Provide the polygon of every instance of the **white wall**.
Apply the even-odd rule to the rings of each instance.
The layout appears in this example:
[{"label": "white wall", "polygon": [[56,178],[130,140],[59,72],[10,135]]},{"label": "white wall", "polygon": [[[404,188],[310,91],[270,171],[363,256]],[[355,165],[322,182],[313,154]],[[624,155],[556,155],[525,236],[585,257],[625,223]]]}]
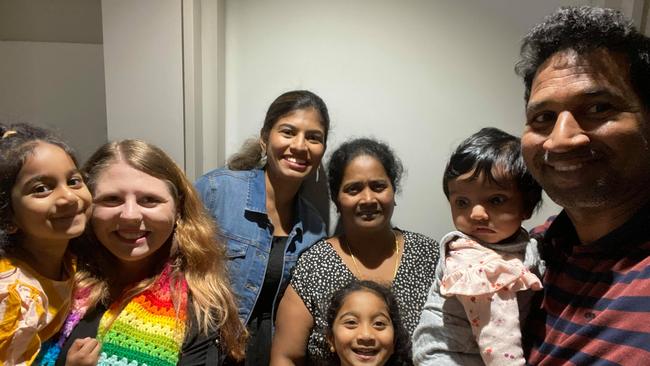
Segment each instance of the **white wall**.
[{"label": "white wall", "polygon": [[45,126],[58,131],[78,152],[80,160],[84,161],[98,146],[106,141],[106,121],[102,45],[98,44],[81,44],[50,42],[32,42],[0,41],[0,120],[11,122],[29,122]]},{"label": "white wall", "polygon": [[[448,206],[441,187],[442,172],[451,151],[461,140],[485,126],[496,126],[516,135],[521,134],[524,123],[523,85],[513,70],[521,38],[529,26],[505,16],[487,1],[376,0],[371,2],[341,0],[321,1],[311,0],[239,1],[226,2],[226,155],[235,152],[244,139],[258,133],[267,107],[276,96],[287,90],[303,88],[317,92],[328,104],[333,125],[328,148],[330,152],[349,137],[369,135],[387,141],[401,158],[407,170],[402,193],[398,196],[394,222],[399,227],[424,233],[436,238],[453,228]],[[552,206],[531,221],[530,225],[539,223],[558,208]],[[543,12],[529,17],[533,23],[547,14]]]},{"label": "white wall", "polygon": [[113,140],[131,138],[142,138],[161,147],[182,167],[184,166],[183,91],[183,70],[182,25],[181,0],[103,0],[102,8],[108,139]]},{"label": "white wall", "polygon": [[[57,127],[81,150],[84,157],[98,145],[108,139],[141,137],[162,147],[183,166],[188,151],[207,154],[191,158],[191,173],[207,170],[237,149],[244,139],[257,134],[268,104],[283,91],[305,87],[321,95],[330,106],[333,128],[329,144],[330,152],[342,141],[352,136],[371,135],[390,142],[408,169],[394,219],[397,225],[438,237],[452,227],[447,205],[440,187],[441,173],[450,152],[459,141],[484,126],[493,125],[519,135],[523,127],[522,84],[512,71],[521,37],[532,26],[560,4],[588,4],[618,7],[631,14],[642,29],[649,30],[647,0],[401,0],[272,0],[105,0],[99,3],[89,0],[32,1],[0,0],[0,117],[8,115]],[[202,49],[189,51],[201,61],[194,61],[194,89],[201,90],[199,100],[188,106],[188,95],[182,88],[188,65],[184,65],[183,24],[183,7],[191,4],[202,13],[193,20],[202,37]],[[202,125],[193,130],[196,136],[185,136],[188,129],[184,107],[202,116],[191,118]],[[559,208],[551,204],[528,224],[536,224]],[[105,62],[106,109],[103,104],[102,54]],[[95,29],[103,24],[103,35]],[[224,132],[226,148],[221,147]]]},{"label": "white wall", "polygon": [[12,0],[0,0],[0,122],[27,122],[42,125],[58,131],[77,151],[81,161],[85,160],[98,146],[106,141],[106,120],[101,22],[101,9],[99,0],[32,0],[28,1]]}]

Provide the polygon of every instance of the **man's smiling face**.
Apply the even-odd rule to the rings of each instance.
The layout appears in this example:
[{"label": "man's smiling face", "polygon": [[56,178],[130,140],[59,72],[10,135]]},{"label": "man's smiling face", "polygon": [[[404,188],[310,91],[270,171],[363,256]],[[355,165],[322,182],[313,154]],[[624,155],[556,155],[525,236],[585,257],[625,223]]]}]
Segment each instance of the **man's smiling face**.
[{"label": "man's smiling face", "polygon": [[575,208],[602,207],[619,203],[647,186],[650,181],[650,151],[648,145],[648,130],[647,111],[632,87],[629,78],[629,64],[624,56],[599,49],[580,55],[571,50],[562,51],[553,55],[540,66],[533,80],[530,96],[526,110],[526,125],[522,138],[522,154],[530,171],[554,201],[567,209]]}]

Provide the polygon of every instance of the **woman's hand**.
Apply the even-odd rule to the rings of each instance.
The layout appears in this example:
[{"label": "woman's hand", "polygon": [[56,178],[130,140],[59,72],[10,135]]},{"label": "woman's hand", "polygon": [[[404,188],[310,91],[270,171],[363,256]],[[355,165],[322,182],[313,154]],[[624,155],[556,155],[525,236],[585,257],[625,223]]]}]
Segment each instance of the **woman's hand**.
[{"label": "woman's hand", "polygon": [[94,338],[85,337],[87,338],[76,339],[71,346],[67,354],[66,362],[66,366],[95,366],[98,362],[101,346],[99,342]]},{"label": "woman's hand", "polygon": [[303,365],[305,361],[305,357],[308,339],[309,335],[314,324],[314,319],[300,297],[290,285],[286,291],[280,302],[276,318],[275,328],[275,333],[273,339],[271,355],[271,366]]}]

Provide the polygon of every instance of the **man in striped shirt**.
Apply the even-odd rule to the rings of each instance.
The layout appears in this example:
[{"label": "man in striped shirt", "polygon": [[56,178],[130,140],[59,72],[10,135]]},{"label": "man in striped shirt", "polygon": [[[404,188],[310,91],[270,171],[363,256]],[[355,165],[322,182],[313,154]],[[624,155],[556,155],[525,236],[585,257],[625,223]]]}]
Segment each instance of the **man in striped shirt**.
[{"label": "man in striped shirt", "polygon": [[522,139],[522,150],[527,166],[552,199],[564,209],[546,231],[542,252],[547,262],[547,271],[544,277],[544,296],[541,307],[545,314],[537,327],[526,329],[536,336],[528,362],[534,365],[650,365],[650,144],[650,39],[639,33],[621,13],[607,9],[580,7],[560,9],[531,30],[524,39],[516,71],[523,77],[526,89],[526,124]]}]

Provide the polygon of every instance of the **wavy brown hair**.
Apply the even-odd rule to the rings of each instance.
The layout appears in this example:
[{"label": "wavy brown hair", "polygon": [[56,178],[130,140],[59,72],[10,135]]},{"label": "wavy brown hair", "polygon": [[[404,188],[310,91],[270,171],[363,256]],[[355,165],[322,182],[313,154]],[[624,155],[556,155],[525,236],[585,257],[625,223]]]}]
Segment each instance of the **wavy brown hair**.
[{"label": "wavy brown hair", "polygon": [[[124,140],[105,144],[96,151],[85,164],[82,170],[86,175],[91,192],[95,191],[97,181],[108,167],[118,162],[124,162],[136,169],[164,181],[175,200],[178,216],[173,236],[169,243],[169,255],[161,258],[159,269],[167,262],[172,262],[172,279],[184,277],[187,282],[191,301],[191,314],[195,319],[201,333],[218,332],[223,349],[234,359],[243,359],[245,350],[246,331],[239,318],[234,294],[231,289],[226,268],[225,245],[217,237],[217,226],[204,208],[194,188],[183,172],[163,150],[142,140]],[[111,269],[116,258],[93,238],[94,234],[89,233],[90,240],[75,246],[74,250],[79,256],[79,270],[77,276],[77,286],[82,289],[89,288],[91,293],[88,305],[92,308],[101,302],[105,304],[116,299],[110,299]],[[155,275],[134,286],[120,297],[122,305],[152,284],[160,271]],[[164,255],[165,248],[160,248],[158,254]],[[181,286],[171,286],[177,290]]]}]

